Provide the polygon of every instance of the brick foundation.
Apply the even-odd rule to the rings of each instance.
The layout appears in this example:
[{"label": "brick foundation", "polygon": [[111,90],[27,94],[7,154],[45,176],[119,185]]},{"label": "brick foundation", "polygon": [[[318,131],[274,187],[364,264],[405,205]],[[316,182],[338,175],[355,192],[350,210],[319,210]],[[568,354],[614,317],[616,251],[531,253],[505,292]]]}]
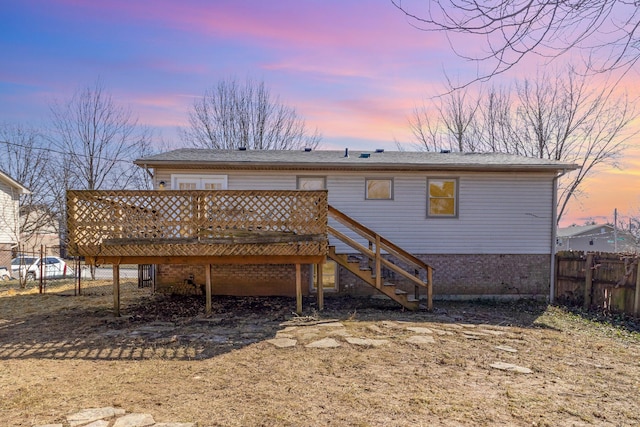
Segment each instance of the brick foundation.
[{"label": "brick foundation", "polygon": [[[529,255],[508,254],[504,255],[418,255],[418,257],[434,267],[434,298],[460,297],[464,298],[487,297],[547,297],[549,293],[550,255]],[[255,296],[295,296],[295,265],[212,265],[212,291],[214,295]],[[158,265],[157,288],[160,292],[184,294],[201,294],[205,280],[205,267],[198,265]],[[373,288],[344,269],[339,268],[339,293],[353,295],[372,295],[377,293]],[[413,284],[391,270],[383,269],[383,275],[387,281],[397,284],[399,288],[413,293]],[[302,290],[304,295],[309,295],[310,271],[309,265],[302,265]],[[185,281],[192,276],[195,286]]]},{"label": "brick foundation", "polygon": [[[498,296],[519,297],[547,297],[549,293],[550,255],[531,255],[507,254],[505,255],[416,255],[434,268],[434,297],[494,297]],[[339,280],[340,292],[355,295],[367,295],[375,293],[374,289],[344,269],[340,267]],[[383,269],[383,275],[387,281],[397,284],[399,288],[413,293],[413,284],[391,270]]]},{"label": "brick foundation", "polygon": [[[212,295],[253,296],[295,296],[295,265],[289,264],[282,265],[212,265]],[[205,266],[179,264],[181,265],[158,265],[157,290],[161,292],[181,294],[201,294],[205,283]],[[310,275],[308,266],[302,265],[302,289],[303,295],[308,295]],[[192,276],[194,285],[187,280]]]}]

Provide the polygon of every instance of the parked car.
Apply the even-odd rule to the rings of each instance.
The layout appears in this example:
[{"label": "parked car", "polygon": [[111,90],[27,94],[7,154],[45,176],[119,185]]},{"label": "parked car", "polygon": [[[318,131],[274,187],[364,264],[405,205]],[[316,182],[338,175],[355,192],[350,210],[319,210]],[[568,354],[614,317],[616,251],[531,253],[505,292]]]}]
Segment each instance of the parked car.
[{"label": "parked car", "polygon": [[58,278],[71,277],[72,271],[68,269],[67,265],[63,259],[53,256],[49,256],[42,259],[37,257],[24,256],[20,256],[13,259],[11,265],[11,275],[16,278],[26,277],[27,280],[39,280],[41,273],[41,265],[42,263],[42,273],[45,278],[49,279]]}]

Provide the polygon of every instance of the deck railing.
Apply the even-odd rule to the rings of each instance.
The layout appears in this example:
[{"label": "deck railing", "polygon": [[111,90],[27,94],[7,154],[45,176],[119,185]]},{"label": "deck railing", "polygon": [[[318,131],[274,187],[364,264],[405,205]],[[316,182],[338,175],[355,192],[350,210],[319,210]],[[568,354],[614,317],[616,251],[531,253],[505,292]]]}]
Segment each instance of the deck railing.
[{"label": "deck railing", "polygon": [[301,240],[313,240],[310,236],[322,236],[326,241],[327,225],[327,191],[259,191],[255,190],[237,191],[230,190],[116,191],[95,191],[73,190],[67,192],[67,209],[70,252],[79,255],[95,255],[96,249],[108,245],[161,245],[201,243],[246,243],[255,242],[255,236],[271,236],[266,240],[277,244],[278,238],[294,242],[299,235]]}]

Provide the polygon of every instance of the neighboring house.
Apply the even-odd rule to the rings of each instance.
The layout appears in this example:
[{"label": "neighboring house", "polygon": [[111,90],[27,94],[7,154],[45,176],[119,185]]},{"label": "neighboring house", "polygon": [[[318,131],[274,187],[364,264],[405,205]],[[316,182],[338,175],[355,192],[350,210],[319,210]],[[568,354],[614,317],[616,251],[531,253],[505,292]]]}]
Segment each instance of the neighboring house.
[{"label": "neighboring house", "polygon": [[0,170],[0,266],[6,267],[10,270],[12,251],[19,243],[19,199],[21,194],[28,194],[29,190],[21,184]]},{"label": "neighboring house", "polygon": [[[548,160],[493,153],[460,153],[360,151],[280,151],[181,149],[136,160],[136,164],[153,174],[155,187],[159,190],[328,190],[328,203],[350,217],[434,267],[433,292],[436,297],[449,298],[503,297],[546,297],[550,295],[554,264],[557,179],[560,174],[576,169],[575,165]],[[291,295],[292,265],[215,265],[213,271],[213,293],[237,295]],[[185,283],[204,282],[204,267],[189,265],[159,265],[157,271],[157,288],[175,290]],[[372,291],[363,282],[344,268],[329,262],[324,267],[325,284],[337,292],[359,294]],[[336,246],[335,252],[350,253],[352,249],[331,237],[330,244]],[[304,293],[313,292],[312,269],[304,272],[310,286]],[[384,269],[383,276],[398,276],[394,272]],[[329,223],[341,231],[341,225]]]},{"label": "neighboring house", "polygon": [[557,232],[556,247],[556,251],[574,251],[597,252],[622,253],[638,253],[638,244],[635,237],[629,232],[618,229],[616,230],[612,225],[606,224],[593,224],[595,225],[574,226],[563,228],[559,228]]},{"label": "neighboring house", "polygon": [[60,237],[57,224],[59,222],[46,206],[24,206],[20,208],[20,221],[24,224],[28,224],[29,231],[21,233],[20,252],[28,254],[39,254],[42,248],[45,252],[44,255],[60,256]]}]

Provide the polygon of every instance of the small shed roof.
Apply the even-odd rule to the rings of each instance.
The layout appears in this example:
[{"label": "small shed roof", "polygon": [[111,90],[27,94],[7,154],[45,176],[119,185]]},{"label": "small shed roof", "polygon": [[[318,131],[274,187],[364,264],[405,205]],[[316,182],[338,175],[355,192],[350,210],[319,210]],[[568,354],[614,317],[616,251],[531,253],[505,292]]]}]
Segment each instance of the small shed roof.
[{"label": "small shed roof", "polygon": [[558,161],[496,153],[407,152],[375,150],[369,151],[349,151],[346,157],[346,151],[312,150],[220,150],[184,148],[138,159],[134,163],[142,167],[174,167],[204,169],[285,169],[308,170],[465,170],[492,171],[540,171],[553,172],[577,169],[577,165]]},{"label": "small shed roof", "polygon": [[557,237],[563,238],[570,237],[574,237],[583,235],[600,234],[601,229],[607,229],[607,231],[612,231],[614,226],[607,224],[591,224],[593,225],[576,226],[572,226],[563,228],[559,228],[557,232]]}]

